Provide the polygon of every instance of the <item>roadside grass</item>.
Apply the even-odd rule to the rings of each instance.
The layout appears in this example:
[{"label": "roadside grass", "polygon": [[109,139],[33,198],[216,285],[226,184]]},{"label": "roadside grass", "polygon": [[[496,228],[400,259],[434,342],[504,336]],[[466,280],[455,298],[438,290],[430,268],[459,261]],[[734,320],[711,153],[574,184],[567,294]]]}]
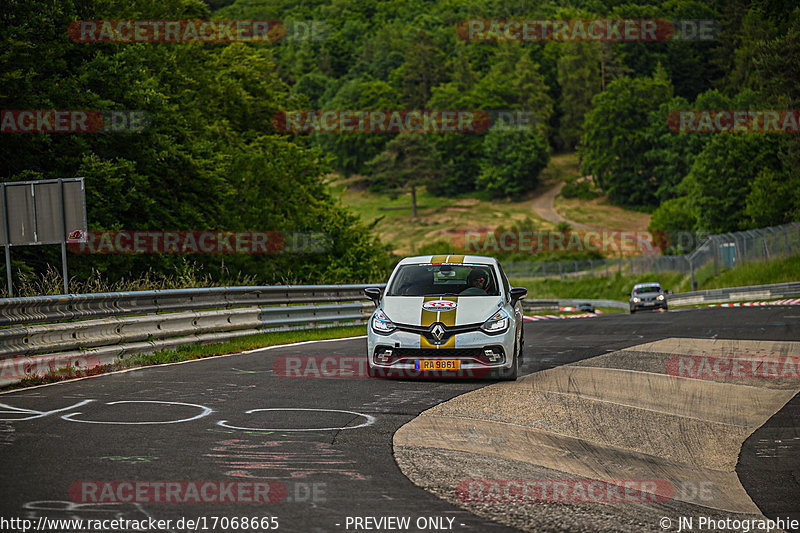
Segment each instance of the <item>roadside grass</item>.
[{"label": "roadside grass", "polygon": [[483,233],[492,231],[501,226],[508,228],[515,225],[522,225],[531,230],[555,230],[555,225],[538,217],[533,211],[530,204],[533,195],[529,194],[521,198],[492,200],[482,193],[472,193],[454,197],[441,197],[433,195],[424,188],[417,189],[418,219],[412,220],[411,197],[410,192],[403,192],[397,195],[385,193],[375,193],[353,185],[359,178],[339,179],[332,175],[329,184],[332,192],[348,208],[359,215],[366,225],[374,222],[374,230],[383,242],[389,244],[394,253],[400,255],[413,255],[421,248],[437,244],[451,244],[454,250],[463,245],[463,232],[470,231]]},{"label": "roadside grass", "polygon": [[800,254],[791,256],[767,261],[755,261],[742,264],[734,268],[720,271],[718,275],[714,276],[713,271],[713,265],[706,265],[695,275],[701,289],[708,289],[765,284],[779,283],[800,281]]},{"label": "roadside grass", "polygon": [[540,172],[540,187],[548,188],[556,183],[572,179],[576,179],[580,177],[580,171],[578,153],[572,153],[552,155],[547,167]]},{"label": "roadside grass", "polygon": [[[566,198],[560,195],[555,198],[555,209],[565,218],[572,221],[605,230],[622,231],[646,231],[650,218],[649,214],[611,205],[604,196],[588,200],[576,198]],[[550,163],[540,176],[542,183],[549,187],[559,182],[566,182],[588,178],[581,175],[580,163],[577,153],[555,155],[551,158]]]},{"label": "roadside grass", "polygon": [[[224,280],[216,279],[207,273],[202,274],[197,264],[187,258],[183,258],[174,272],[166,273],[149,270],[135,278],[122,278],[116,281],[111,281],[99,271],[93,270],[87,278],[71,277],[69,281],[70,291],[74,294],[78,294],[195,288],[226,286],[245,286],[258,284],[256,277],[231,272],[223,267]],[[54,295],[63,295],[63,279],[61,271],[52,265],[47,265],[46,269],[38,274],[20,270],[15,275],[17,279],[14,283],[15,297]],[[0,291],[0,298],[9,297],[5,285]]]},{"label": "roadside grass", "polygon": [[584,200],[576,198],[565,198],[559,195],[554,202],[556,211],[567,219],[603,230],[622,231],[646,231],[650,221],[650,215],[646,213],[627,209],[610,204],[604,196],[588,200]]},{"label": "roadside grass", "polygon": [[[627,301],[627,295],[634,284],[649,281],[658,281],[664,288],[676,292],[691,292],[691,280],[689,275],[676,272],[664,272],[657,274],[627,275],[616,272],[608,277],[590,276],[563,279],[510,277],[512,285],[527,287],[530,299],[608,299],[622,301]],[[713,264],[706,265],[696,271],[695,278],[698,284],[698,290],[779,283],[800,281],[800,254],[768,261],[758,261],[746,263],[732,269],[722,270],[714,276]]]},{"label": "roadside grass", "polygon": [[535,299],[607,299],[621,301],[627,301],[627,296],[634,284],[649,281],[658,281],[664,288],[678,292],[682,292],[690,287],[690,282],[687,275],[672,272],[659,274],[627,275],[616,273],[607,278],[590,276],[563,280],[544,278],[510,278],[510,283],[515,286],[520,286],[528,288],[528,298]]},{"label": "roadside grass", "polygon": [[[374,231],[397,255],[414,255],[422,248],[437,244],[439,249],[450,244],[456,252],[464,239],[457,237],[466,231],[489,232],[501,227],[524,226],[525,230],[555,230],[556,225],[537,216],[531,206],[531,201],[544,190],[559,182],[577,179],[581,175],[577,153],[552,155],[548,165],[540,175],[540,184],[536,191],[511,199],[493,200],[480,191],[453,197],[442,197],[431,194],[423,187],[417,190],[418,220],[412,220],[411,197],[410,191],[397,194],[369,192],[362,176],[343,177],[333,174],[328,177],[328,184],[333,194],[341,200],[342,204],[360,216],[364,224],[374,224]],[[645,230],[649,221],[649,215],[609,205],[598,199],[587,201],[558,198],[555,203],[565,202],[566,210],[561,213],[571,220],[610,230]]]},{"label": "roadside grass", "polygon": [[164,350],[149,354],[137,354],[110,364],[101,365],[86,371],[77,370],[72,367],[51,371],[45,375],[26,378],[16,384],[5,386],[0,390],[12,390],[112,372],[126,369],[180,362],[236,353],[249,350],[306,341],[342,338],[364,335],[366,331],[366,325],[340,326],[310,330],[278,331],[237,338],[220,343],[205,345],[187,345],[174,349]]}]

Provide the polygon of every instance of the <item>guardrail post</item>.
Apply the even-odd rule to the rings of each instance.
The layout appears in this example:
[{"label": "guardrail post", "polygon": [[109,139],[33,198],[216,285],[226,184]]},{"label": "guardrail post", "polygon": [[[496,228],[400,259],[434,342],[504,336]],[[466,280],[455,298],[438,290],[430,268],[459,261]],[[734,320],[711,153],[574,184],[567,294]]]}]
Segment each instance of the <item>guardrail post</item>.
[{"label": "guardrail post", "polygon": [[785,254],[783,255],[787,256],[791,254],[790,244],[789,237],[789,233],[787,228],[783,228],[783,232],[785,239]]},{"label": "guardrail post", "polygon": [[716,237],[712,236],[711,238],[712,242],[712,250],[714,266],[714,275],[716,276],[718,273],[718,255],[719,249]]}]

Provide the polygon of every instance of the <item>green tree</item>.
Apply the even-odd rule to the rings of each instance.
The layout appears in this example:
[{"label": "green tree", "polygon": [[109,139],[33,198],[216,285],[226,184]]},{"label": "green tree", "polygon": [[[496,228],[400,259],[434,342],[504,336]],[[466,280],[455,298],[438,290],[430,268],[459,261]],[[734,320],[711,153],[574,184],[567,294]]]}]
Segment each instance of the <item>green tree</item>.
[{"label": "green tree", "polygon": [[417,199],[416,194],[417,188],[429,184],[442,174],[442,168],[441,159],[437,151],[424,134],[403,132],[386,144],[386,149],[367,164],[372,170],[371,179],[375,182],[381,183],[386,190],[403,190],[410,189],[412,201],[412,219],[417,219]]},{"label": "green tree", "polygon": [[656,199],[662,202],[681,195],[679,185],[688,173],[695,158],[712,138],[714,133],[676,132],[680,125],[676,120],[680,111],[691,110],[711,110],[730,109],[734,103],[715,89],[699,95],[693,105],[681,97],[676,97],[662,105],[656,110],[649,113],[645,132],[645,140],[649,148],[643,156],[653,178]]},{"label": "green tree", "polygon": [[[386,144],[394,135],[393,133],[367,132],[323,132],[312,134],[314,144],[335,157],[334,166],[346,175],[355,173],[364,174],[368,173],[367,162],[381,152]],[[347,110],[394,110],[399,108],[399,96],[396,90],[386,82],[355,79],[344,83],[335,96],[330,100],[322,103],[322,109]]]},{"label": "green tree", "polygon": [[[210,18],[207,6],[198,0],[138,0],[129,3],[73,0],[53,1],[16,2],[2,14],[0,59],[0,109],[58,109],[141,110],[150,114],[150,125],[145,131],[75,135],[37,133],[0,136],[0,164],[4,180],[85,176],[88,219],[91,230],[278,230],[327,232],[333,239],[329,252],[316,255],[228,256],[224,265],[216,255],[195,256],[200,269],[222,281],[240,274],[254,276],[261,282],[334,280],[348,269],[350,280],[374,277],[386,255],[365,227],[332,200],[322,180],[330,167],[318,151],[310,150],[277,135],[271,120],[277,110],[295,108],[298,102],[280,78],[270,48],[243,44],[213,45],[172,43],[168,46],[145,44],[83,44],[65,39],[65,30],[73,20]],[[86,277],[96,270],[113,280],[134,277],[148,271],[173,272],[186,258],[174,255],[140,254],[79,255],[69,259],[72,273]],[[16,254],[34,271],[59,261],[57,249],[45,247],[35,250],[25,249]]]},{"label": "green tree", "polygon": [[745,214],[749,217],[751,227],[762,227],[780,224],[800,220],[800,175],[793,173],[783,173],[770,169],[763,169],[756,175],[745,201]]},{"label": "green tree", "polygon": [[688,197],[683,196],[665,201],[653,212],[648,228],[656,237],[656,244],[669,253],[682,254],[690,251],[685,247],[688,242],[683,236],[695,229],[697,222],[697,215],[692,209]]},{"label": "green tree", "polygon": [[657,185],[652,178],[649,166],[644,154],[651,148],[645,130],[649,114],[672,97],[672,87],[663,68],[658,68],[654,77],[642,78],[621,78],[611,83],[606,91],[595,96],[592,109],[586,116],[583,135],[579,149],[582,159],[583,171],[594,176],[595,181],[604,191],[612,202],[619,205],[651,206],[656,204]]},{"label": "green tree", "polygon": [[483,141],[484,157],[481,163],[481,172],[476,183],[478,188],[488,191],[491,196],[496,197],[516,196],[534,189],[538,183],[540,172],[546,167],[549,160],[549,146],[544,132],[536,129],[525,131],[505,131],[498,127],[488,133]]},{"label": "green tree", "polygon": [[[689,173],[682,184],[687,192],[692,210],[697,213],[698,229],[715,233],[742,230],[753,226],[752,212],[749,217],[746,209],[748,196],[759,173],[769,171],[785,177],[779,154],[785,139],[778,135],[765,133],[723,133],[715,135],[696,158]],[[773,180],[772,174],[764,174],[762,180],[765,187]],[[759,205],[758,198],[754,195],[751,206]]]},{"label": "green tree", "polygon": [[559,129],[559,138],[561,146],[567,150],[573,150],[579,141],[583,132],[582,128],[585,115],[591,108],[592,98],[601,91],[600,58],[600,48],[597,43],[570,42],[560,43],[563,48],[558,59],[558,81],[561,91],[559,106],[562,112]]},{"label": "green tree", "polygon": [[445,81],[447,77],[444,68],[446,64],[446,56],[436,45],[428,33],[420,28],[405,53],[402,65],[395,70],[389,78],[393,85],[400,88],[402,103],[409,109],[422,109],[430,98],[432,89],[436,86]]}]

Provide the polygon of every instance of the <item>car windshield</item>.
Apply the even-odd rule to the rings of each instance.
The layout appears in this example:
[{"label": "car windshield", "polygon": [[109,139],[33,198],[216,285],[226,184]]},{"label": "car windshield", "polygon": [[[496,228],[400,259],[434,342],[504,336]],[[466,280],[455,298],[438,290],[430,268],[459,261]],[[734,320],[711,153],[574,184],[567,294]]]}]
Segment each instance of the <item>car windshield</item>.
[{"label": "car windshield", "polygon": [[499,296],[499,291],[494,270],[490,265],[482,264],[416,264],[400,266],[387,291],[386,296]]},{"label": "car windshield", "polygon": [[661,292],[661,287],[658,285],[654,285],[650,286],[645,286],[634,289],[633,294],[638,295],[638,294],[657,293]]}]

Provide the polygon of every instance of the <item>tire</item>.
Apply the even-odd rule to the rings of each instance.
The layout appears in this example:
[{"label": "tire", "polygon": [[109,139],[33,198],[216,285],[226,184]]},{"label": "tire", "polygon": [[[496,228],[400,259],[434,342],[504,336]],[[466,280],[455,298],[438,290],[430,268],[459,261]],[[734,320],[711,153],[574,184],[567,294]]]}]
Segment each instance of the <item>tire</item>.
[{"label": "tire", "polygon": [[503,368],[498,370],[496,375],[497,379],[504,381],[516,381],[519,373],[519,366],[521,350],[518,342],[515,341],[514,353],[512,354],[513,360],[511,368],[507,369]]},{"label": "tire", "polygon": [[636,309],[634,308],[630,308],[630,314],[634,314],[636,311]]}]

